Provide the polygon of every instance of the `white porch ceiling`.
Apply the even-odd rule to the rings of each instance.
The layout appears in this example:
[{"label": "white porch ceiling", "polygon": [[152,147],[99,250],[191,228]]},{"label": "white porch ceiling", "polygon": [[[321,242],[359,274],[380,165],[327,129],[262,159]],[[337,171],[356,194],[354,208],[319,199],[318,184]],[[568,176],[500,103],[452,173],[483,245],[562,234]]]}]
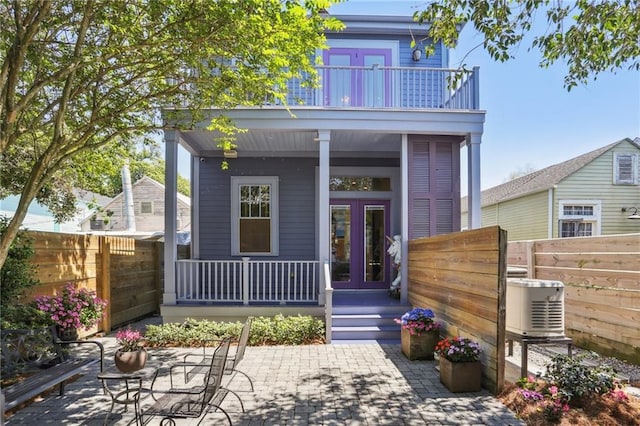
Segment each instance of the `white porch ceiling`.
[{"label": "white porch ceiling", "polygon": [[[333,156],[358,156],[363,157],[400,156],[402,134],[422,134],[444,136],[458,136],[463,143],[467,135],[474,133],[482,135],[485,112],[478,111],[431,110],[427,111],[342,109],[328,109],[304,108],[292,110],[294,116],[282,108],[242,108],[225,113],[241,128],[248,129],[247,133],[242,133],[237,136],[237,148],[238,156],[316,156],[318,151],[316,139],[318,130],[331,130],[330,149]],[[216,145],[216,133],[206,130],[211,118],[220,112],[212,109],[208,119],[203,120],[196,129],[180,131],[179,142],[194,156],[221,156],[222,152]]]}]

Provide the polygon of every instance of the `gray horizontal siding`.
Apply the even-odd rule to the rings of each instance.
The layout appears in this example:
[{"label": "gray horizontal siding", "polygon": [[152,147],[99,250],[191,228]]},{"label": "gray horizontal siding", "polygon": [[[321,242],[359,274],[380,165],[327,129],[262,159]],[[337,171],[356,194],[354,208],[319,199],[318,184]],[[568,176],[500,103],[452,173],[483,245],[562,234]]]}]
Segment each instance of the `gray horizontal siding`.
[{"label": "gray horizontal siding", "polygon": [[[208,161],[200,165],[200,258],[205,259],[231,259],[239,256],[231,256],[230,176],[279,176],[279,259],[306,260],[315,260],[316,245],[315,236],[315,169],[318,160],[297,158],[283,159],[256,159],[237,159],[230,162],[228,170],[222,170],[218,161]],[[275,260],[273,256],[265,258]]]}]

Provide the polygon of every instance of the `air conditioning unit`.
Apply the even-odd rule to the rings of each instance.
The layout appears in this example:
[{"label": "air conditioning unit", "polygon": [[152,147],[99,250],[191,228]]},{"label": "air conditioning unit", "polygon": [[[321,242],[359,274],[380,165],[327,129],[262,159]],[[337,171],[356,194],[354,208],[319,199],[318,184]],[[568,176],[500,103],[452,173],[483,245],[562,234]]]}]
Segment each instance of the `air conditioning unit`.
[{"label": "air conditioning unit", "polygon": [[564,284],[559,281],[513,278],[507,279],[506,300],[506,331],[525,336],[564,336],[565,329],[564,322]]}]

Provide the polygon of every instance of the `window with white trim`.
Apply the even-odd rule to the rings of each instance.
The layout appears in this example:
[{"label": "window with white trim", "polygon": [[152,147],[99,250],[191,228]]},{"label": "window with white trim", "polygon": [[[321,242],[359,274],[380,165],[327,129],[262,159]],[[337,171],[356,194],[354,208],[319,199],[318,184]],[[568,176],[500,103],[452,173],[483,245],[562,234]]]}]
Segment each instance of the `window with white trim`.
[{"label": "window with white trim", "polygon": [[232,255],[269,255],[274,256],[278,255],[278,177],[231,177],[232,231]]},{"label": "window with white trim", "polygon": [[600,216],[601,208],[601,202],[597,200],[565,200],[559,202],[559,225],[558,229],[559,237],[595,236],[600,234],[600,226],[601,220]]},{"label": "window with white trim", "polygon": [[638,155],[633,153],[620,153],[614,152],[614,158],[613,183],[617,185],[638,185]]}]

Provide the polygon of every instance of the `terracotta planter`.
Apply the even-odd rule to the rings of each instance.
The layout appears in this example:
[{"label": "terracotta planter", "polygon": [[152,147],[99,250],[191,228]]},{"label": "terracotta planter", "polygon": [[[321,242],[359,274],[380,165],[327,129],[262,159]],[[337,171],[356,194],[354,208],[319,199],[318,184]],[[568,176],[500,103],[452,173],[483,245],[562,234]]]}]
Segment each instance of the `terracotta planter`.
[{"label": "terracotta planter", "polygon": [[419,336],[417,335],[411,335],[409,331],[405,329],[401,329],[401,346],[403,354],[410,360],[434,360],[434,349],[440,337],[438,330],[432,330]]},{"label": "terracotta planter", "polygon": [[481,390],[482,365],[480,361],[472,362],[452,362],[441,356],[439,359],[440,375],[440,381],[452,392],[476,392]]},{"label": "terracotta planter", "polygon": [[147,353],[144,348],[138,351],[126,352],[122,351],[118,349],[115,354],[115,365],[121,372],[125,373],[129,373],[137,371],[141,369],[145,366],[147,358]]}]

